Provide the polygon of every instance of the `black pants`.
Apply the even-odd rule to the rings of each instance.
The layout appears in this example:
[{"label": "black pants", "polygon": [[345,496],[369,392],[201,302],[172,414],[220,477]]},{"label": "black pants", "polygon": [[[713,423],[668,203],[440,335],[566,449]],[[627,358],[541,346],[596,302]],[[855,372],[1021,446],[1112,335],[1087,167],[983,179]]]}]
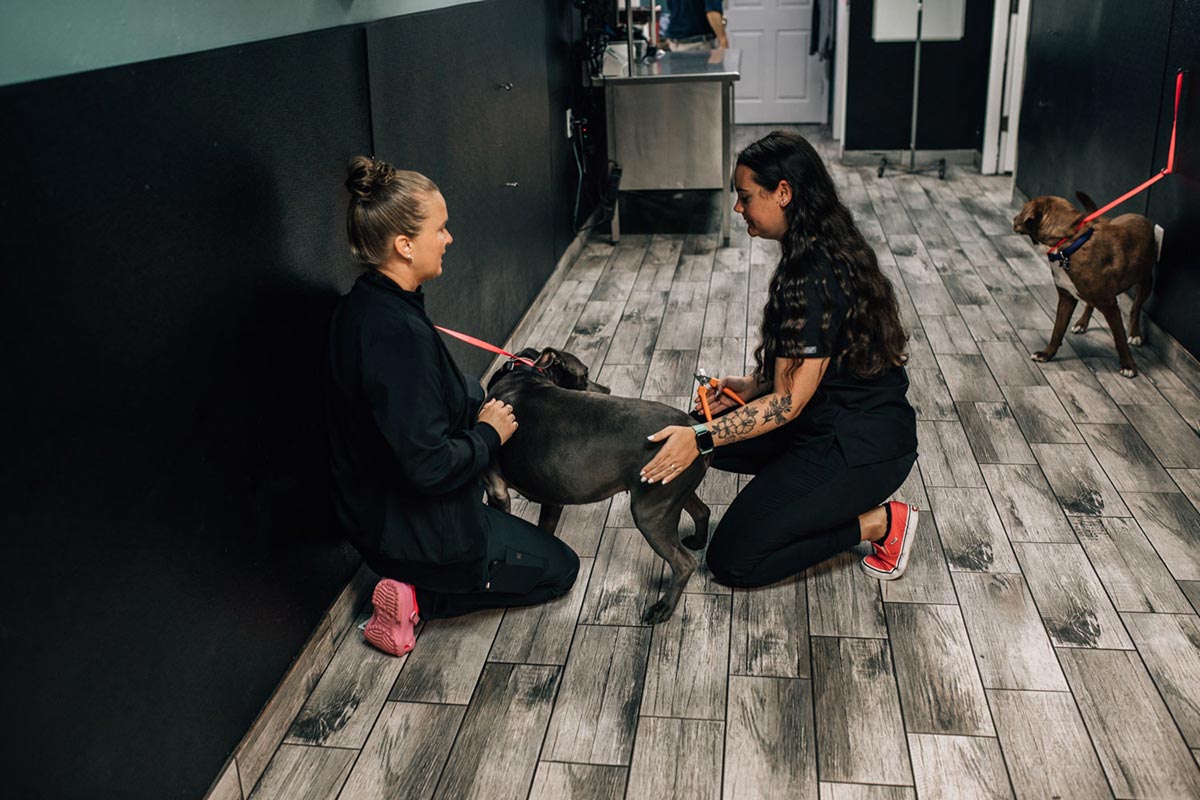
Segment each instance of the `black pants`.
[{"label": "black pants", "polygon": [[416,592],[421,618],[426,620],[458,616],[485,609],[539,604],[567,593],[574,584],[579,568],[579,557],[563,542],[522,519],[485,506],[485,520],[488,525],[487,538],[488,581],[484,591],[475,593],[443,593],[417,588]]},{"label": "black pants", "polygon": [[858,515],[885,501],[904,482],[916,459],[915,452],[889,461],[859,466],[848,466],[834,435],[802,439],[785,426],[764,435],[716,449],[712,466],[719,470],[757,475],[732,502],[714,533],[707,552],[707,564],[714,578],[722,584],[738,587],[756,587],[780,581],[857,544],[861,538]]}]

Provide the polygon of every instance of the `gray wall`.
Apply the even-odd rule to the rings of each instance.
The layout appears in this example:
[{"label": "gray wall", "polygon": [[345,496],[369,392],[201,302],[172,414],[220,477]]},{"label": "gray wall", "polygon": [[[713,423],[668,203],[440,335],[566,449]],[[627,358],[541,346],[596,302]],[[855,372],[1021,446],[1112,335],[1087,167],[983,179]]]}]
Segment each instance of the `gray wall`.
[{"label": "gray wall", "polygon": [[464,4],[473,0],[209,0],[186,2],[182,0],[0,0],[0,86],[294,34]]}]

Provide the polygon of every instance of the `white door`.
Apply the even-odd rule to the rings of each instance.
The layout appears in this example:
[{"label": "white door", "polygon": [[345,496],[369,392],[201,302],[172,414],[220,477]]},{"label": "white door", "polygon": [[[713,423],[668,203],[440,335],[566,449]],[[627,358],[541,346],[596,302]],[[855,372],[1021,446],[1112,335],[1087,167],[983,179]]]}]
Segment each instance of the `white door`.
[{"label": "white door", "polygon": [[[814,4],[822,0],[726,0],[725,9],[730,46],[742,50],[741,77],[735,85],[735,118],[737,123],[776,123],[780,124],[823,123],[827,121],[828,95],[826,64],[820,51],[831,32],[832,14],[826,12],[819,23],[817,54],[809,55],[813,34]],[[832,10],[832,4],[825,0],[826,6]]]},{"label": "white door", "polygon": [[994,14],[992,47],[981,171],[984,174],[1015,172],[1017,139],[1026,57],[1031,0],[997,0]]}]

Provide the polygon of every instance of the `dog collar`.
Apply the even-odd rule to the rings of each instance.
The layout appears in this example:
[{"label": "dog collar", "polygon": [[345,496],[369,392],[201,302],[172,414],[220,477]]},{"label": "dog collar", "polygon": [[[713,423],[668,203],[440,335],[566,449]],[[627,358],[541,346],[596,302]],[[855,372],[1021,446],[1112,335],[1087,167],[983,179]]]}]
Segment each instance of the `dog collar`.
[{"label": "dog collar", "polygon": [[507,361],[501,368],[501,372],[508,372],[523,371],[541,375],[545,373],[541,368],[527,364],[516,358]]},{"label": "dog collar", "polygon": [[1094,228],[1088,228],[1084,233],[1068,245],[1060,250],[1051,250],[1047,255],[1048,259],[1051,263],[1060,262],[1062,267],[1065,271],[1069,271],[1069,265],[1070,257],[1090,239],[1094,231]]}]

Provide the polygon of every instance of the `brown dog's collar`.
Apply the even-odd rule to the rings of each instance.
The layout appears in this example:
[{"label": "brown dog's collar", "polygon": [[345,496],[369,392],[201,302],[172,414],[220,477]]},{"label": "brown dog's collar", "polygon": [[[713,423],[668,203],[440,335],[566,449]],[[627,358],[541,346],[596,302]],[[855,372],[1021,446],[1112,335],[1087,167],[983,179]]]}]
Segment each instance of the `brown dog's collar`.
[{"label": "brown dog's collar", "polygon": [[1054,249],[1047,253],[1048,260],[1052,263],[1061,262],[1061,266],[1065,271],[1069,271],[1069,261],[1071,256],[1085,244],[1091,237],[1095,230],[1089,227],[1085,232],[1068,245],[1060,250]]}]

